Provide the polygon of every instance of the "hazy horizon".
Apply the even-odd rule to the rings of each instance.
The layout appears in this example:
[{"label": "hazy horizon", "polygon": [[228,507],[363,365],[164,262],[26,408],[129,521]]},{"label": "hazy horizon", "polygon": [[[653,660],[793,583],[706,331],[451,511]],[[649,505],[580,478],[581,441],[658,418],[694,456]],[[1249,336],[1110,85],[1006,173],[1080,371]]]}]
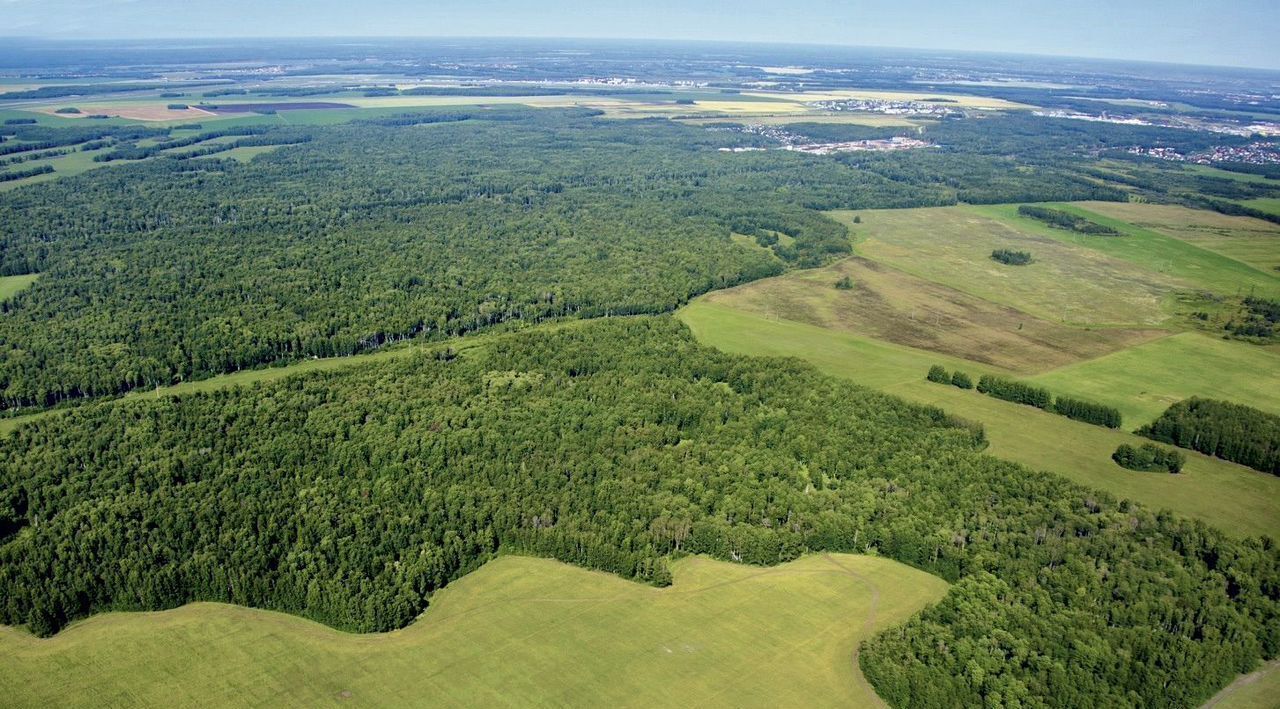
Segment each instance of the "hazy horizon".
[{"label": "hazy horizon", "polygon": [[1280,35],[1280,16],[1268,0],[1245,0],[1214,8],[1192,0],[1140,0],[1118,6],[1098,0],[1069,3],[1001,0],[976,6],[925,0],[909,0],[842,3],[831,0],[803,0],[783,6],[767,0],[741,0],[737,2],[656,0],[643,6],[614,0],[569,0],[550,7],[523,0],[478,0],[463,7],[444,4],[421,8],[406,0],[370,0],[357,6],[333,0],[258,2],[231,0],[211,6],[174,7],[162,0],[0,0],[5,16],[0,37],[55,40],[420,38],[425,39],[546,39],[729,42],[1019,54],[1280,70],[1280,51],[1273,38]]}]

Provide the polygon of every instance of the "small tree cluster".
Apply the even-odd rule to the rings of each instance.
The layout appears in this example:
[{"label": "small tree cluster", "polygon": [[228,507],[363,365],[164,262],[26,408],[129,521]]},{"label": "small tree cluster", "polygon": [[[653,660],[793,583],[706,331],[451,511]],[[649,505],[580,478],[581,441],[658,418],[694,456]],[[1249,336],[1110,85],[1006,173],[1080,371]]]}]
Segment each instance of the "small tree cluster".
[{"label": "small tree cluster", "polygon": [[1142,471],[1151,471],[1166,470],[1172,474],[1180,473],[1185,463],[1186,457],[1182,452],[1166,448],[1150,443],[1144,443],[1137,447],[1126,444],[1120,444],[1112,455],[1112,459],[1120,466],[1131,470]]},{"label": "small tree cluster", "polygon": [[1029,252],[1006,249],[997,249],[992,252],[991,257],[995,261],[1009,265],[1026,265],[1032,263],[1032,258]]},{"label": "small tree cluster", "polygon": [[935,365],[930,368],[926,378],[929,381],[942,384],[950,384],[962,389],[973,389],[974,385],[970,376],[963,371],[957,370],[953,373],[949,373],[942,365]]}]

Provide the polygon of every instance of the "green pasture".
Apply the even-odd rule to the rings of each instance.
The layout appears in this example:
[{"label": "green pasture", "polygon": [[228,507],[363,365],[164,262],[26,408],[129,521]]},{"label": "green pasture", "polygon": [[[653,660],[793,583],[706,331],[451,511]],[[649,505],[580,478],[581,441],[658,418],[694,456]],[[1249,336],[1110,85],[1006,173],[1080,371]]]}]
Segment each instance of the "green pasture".
[{"label": "green pasture", "polygon": [[1093,202],[1086,204],[1090,211],[1171,236],[1251,266],[1261,272],[1280,276],[1280,225],[1256,218],[1224,215],[1206,210],[1197,210],[1175,205],[1160,205],[1141,203],[1117,203]]},{"label": "green pasture", "polygon": [[773,568],[750,567],[694,557],[673,562],[674,585],[662,590],[543,559],[501,556],[434,595],[429,609],[410,627],[386,634],[350,635],[289,615],[220,604],[200,603],[157,613],[107,613],[74,624],[51,639],[39,639],[13,628],[0,628],[0,681],[5,703],[17,706],[267,706],[318,707],[351,704],[369,706],[882,706],[857,668],[858,643],[904,620],[947,592],[945,581],[899,563],[871,556],[834,555],[810,556]]},{"label": "green pasture", "polygon": [[1185,332],[1138,345],[1092,360],[1064,367],[1029,379],[1055,392],[1067,393],[1113,406],[1122,411],[1126,428],[1135,428],[1154,419],[1170,405],[1190,396],[1224,399],[1280,414],[1280,355],[1273,350],[1241,342],[1224,340],[1195,332]]}]

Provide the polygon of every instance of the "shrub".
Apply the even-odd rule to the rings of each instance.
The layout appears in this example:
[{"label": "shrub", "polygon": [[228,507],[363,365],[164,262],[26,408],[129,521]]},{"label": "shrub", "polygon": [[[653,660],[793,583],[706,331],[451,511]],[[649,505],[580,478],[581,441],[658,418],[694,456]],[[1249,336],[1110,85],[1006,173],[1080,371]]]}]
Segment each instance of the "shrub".
[{"label": "shrub", "polygon": [[853,288],[853,283],[850,276],[845,275],[835,282],[835,288],[839,290],[849,290]]},{"label": "shrub", "polygon": [[962,389],[973,389],[974,385],[972,379],[967,373],[958,370],[953,373],[950,381],[952,385]]},{"label": "shrub", "polygon": [[927,376],[927,380],[937,383],[949,383],[951,379],[947,370],[942,365],[934,365],[929,370]]}]

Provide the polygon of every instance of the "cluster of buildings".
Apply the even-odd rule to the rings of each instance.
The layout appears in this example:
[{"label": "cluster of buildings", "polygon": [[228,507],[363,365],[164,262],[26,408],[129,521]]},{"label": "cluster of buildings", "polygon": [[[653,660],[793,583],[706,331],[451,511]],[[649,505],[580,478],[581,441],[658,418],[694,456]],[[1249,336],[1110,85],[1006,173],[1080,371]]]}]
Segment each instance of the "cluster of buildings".
[{"label": "cluster of buildings", "polygon": [[1187,116],[1172,115],[1165,117],[1140,118],[1131,116],[1116,115],[1105,111],[1097,115],[1064,110],[1034,111],[1037,116],[1128,125],[1149,126],[1204,131],[1246,137],[1255,135],[1268,136],[1280,136],[1280,123],[1264,121],[1246,124]]},{"label": "cluster of buildings", "polygon": [[[728,129],[762,136],[781,144],[779,149],[816,155],[826,155],[844,152],[867,151],[876,151],[880,152],[913,149],[932,146],[928,142],[913,138],[898,136],[889,138],[848,141],[816,142],[805,136],[790,132],[781,127],[753,124]],[[766,150],[762,147],[727,147],[718,149],[723,152],[747,152]]]},{"label": "cluster of buildings", "polygon": [[1152,157],[1165,160],[1203,164],[1226,162],[1253,164],[1280,164],[1280,143],[1270,142],[1256,142],[1245,146],[1217,146],[1201,152],[1185,155],[1171,148],[1163,147],[1131,147],[1126,151],[1131,154]]},{"label": "cluster of buildings", "polygon": [[906,100],[897,101],[872,99],[844,99],[812,102],[805,105],[818,109],[835,112],[859,112],[932,118],[940,118],[963,115],[963,111],[956,108],[936,103]]}]

